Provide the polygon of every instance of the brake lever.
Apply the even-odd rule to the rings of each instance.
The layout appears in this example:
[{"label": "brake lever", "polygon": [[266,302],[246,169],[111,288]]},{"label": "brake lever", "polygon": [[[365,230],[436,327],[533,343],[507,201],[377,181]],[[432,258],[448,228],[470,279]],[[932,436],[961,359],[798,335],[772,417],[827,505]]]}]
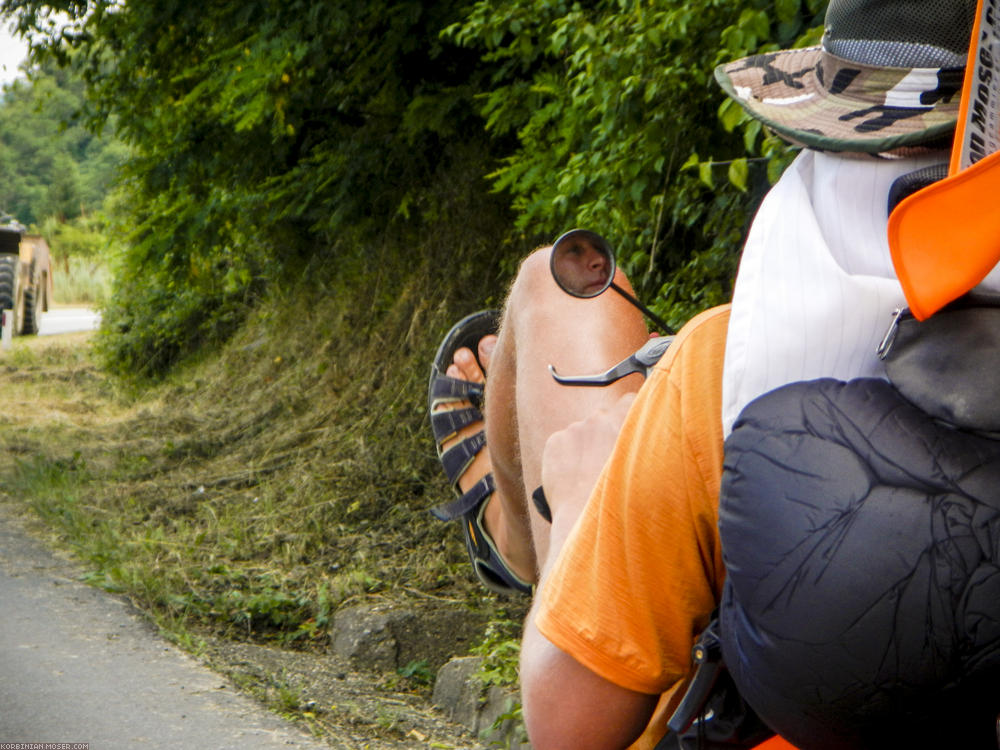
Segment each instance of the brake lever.
[{"label": "brake lever", "polygon": [[627,358],[605,372],[600,374],[579,376],[564,376],[559,374],[551,364],[548,367],[553,378],[562,385],[571,386],[607,386],[630,374],[639,373],[646,377],[650,370],[663,355],[672,343],[674,336],[660,336],[652,338],[638,350]]}]

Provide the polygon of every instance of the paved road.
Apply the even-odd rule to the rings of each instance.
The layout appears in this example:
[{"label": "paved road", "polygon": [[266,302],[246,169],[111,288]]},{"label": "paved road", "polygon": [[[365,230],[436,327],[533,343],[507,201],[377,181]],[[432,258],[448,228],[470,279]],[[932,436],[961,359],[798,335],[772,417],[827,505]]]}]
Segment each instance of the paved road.
[{"label": "paved road", "polygon": [[100,314],[88,307],[61,307],[59,308],[51,308],[48,312],[40,313],[38,335],[47,335],[92,330],[97,328],[100,322]]},{"label": "paved road", "polygon": [[315,750],[326,747],[236,692],[227,682],[163,640],[125,602],[77,581],[78,571],[24,533],[8,507],[0,504],[0,743],[89,743],[90,750],[261,750],[300,748]]}]

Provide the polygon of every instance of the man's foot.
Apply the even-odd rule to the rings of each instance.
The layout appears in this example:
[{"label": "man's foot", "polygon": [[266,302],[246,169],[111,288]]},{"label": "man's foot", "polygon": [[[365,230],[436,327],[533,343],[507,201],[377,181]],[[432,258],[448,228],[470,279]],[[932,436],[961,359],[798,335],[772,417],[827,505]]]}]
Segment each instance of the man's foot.
[{"label": "man's foot", "polygon": [[[461,519],[470,559],[480,580],[493,590],[504,593],[518,592],[531,593],[532,585],[513,572],[503,559],[486,528],[485,509],[491,505],[491,525],[495,524],[499,505],[491,502],[496,489],[489,454],[485,449],[485,432],[481,409],[487,370],[496,339],[498,316],[494,311],[484,311],[465,318],[453,327],[440,346],[432,368],[429,386],[429,410],[439,456],[446,474],[460,496],[457,500],[433,509],[432,513],[441,520]],[[473,354],[471,346],[478,348],[480,360]]]},{"label": "man's foot", "polygon": [[[481,338],[478,346],[479,360],[469,347],[462,347],[455,351],[452,364],[446,369],[446,375],[456,380],[461,380],[485,386],[485,371],[489,366],[489,360],[497,339],[496,335],[490,334]],[[484,450],[479,452],[458,479],[458,487],[462,493],[466,492],[492,470],[489,452]],[[455,437],[442,442],[441,447],[444,452],[462,440],[470,437],[483,430],[485,422],[480,418],[459,430]],[[466,400],[439,405],[439,410],[466,408],[473,406],[471,402]]]}]

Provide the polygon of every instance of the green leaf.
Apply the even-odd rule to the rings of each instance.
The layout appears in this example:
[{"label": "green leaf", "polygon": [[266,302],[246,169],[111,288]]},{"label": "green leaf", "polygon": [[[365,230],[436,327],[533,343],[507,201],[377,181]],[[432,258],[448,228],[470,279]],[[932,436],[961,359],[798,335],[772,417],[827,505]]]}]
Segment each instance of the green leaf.
[{"label": "green leaf", "polygon": [[745,128],[743,141],[745,150],[749,153],[754,153],[757,139],[762,129],[762,123],[755,119],[750,119]]},{"label": "green leaf", "polygon": [[769,183],[773,185],[778,181],[786,165],[783,160],[776,158],[771,158],[767,164],[767,175]]},{"label": "green leaf", "polygon": [[732,161],[729,166],[727,175],[730,183],[742,192],[745,192],[747,188],[748,172],[748,164],[746,158],[740,158]]},{"label": "green leaf", "polygon": [[714,183],[712,171],[713,166],[712,162],[701,162],[698,166],[699,180],[705,185],[710,188],[714,188]]},{"label": "green leaf", "polygon": [[824,26],[817,26],[806,31],[796,42],[794,46],[798,48],[813,46],[818,46],[821,42],[824,30]]},{"label": "green leaf", "polygon": [[748,117],[741,106],[732,99],[727,98],[720,106],[718,112],[720,120],[724,128],[728,132],[733,132],[737,126]]},{"label": "green leaf", "polygon": [[777,18],[781,21],[790,23],[797,18],[800,6],[800,0],[775,0],[775,10]]}]

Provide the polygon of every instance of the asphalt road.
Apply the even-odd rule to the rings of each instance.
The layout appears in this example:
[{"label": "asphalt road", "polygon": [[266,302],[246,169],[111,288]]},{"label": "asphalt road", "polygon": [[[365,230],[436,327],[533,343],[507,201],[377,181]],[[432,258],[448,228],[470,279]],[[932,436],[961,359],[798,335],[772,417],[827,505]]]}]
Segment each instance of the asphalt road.
[{"label": "asphalt road", "polygon": [[89,743],[89,750],[263,750],[297,748],[316,750],[327,747],[238,693],[229,683],[162,639],[126,602],[78,581],[79,571],[29,536],[7,506],[0,504],[0,748],[5,743]]},{"label": "asphalt road", "polygon": [[84,331],[96,329],[100,322],[100,314],[88,307],[61,307],[59,308],[52,308],[48,311],[40,314],[38,335],[49,335]]}]

